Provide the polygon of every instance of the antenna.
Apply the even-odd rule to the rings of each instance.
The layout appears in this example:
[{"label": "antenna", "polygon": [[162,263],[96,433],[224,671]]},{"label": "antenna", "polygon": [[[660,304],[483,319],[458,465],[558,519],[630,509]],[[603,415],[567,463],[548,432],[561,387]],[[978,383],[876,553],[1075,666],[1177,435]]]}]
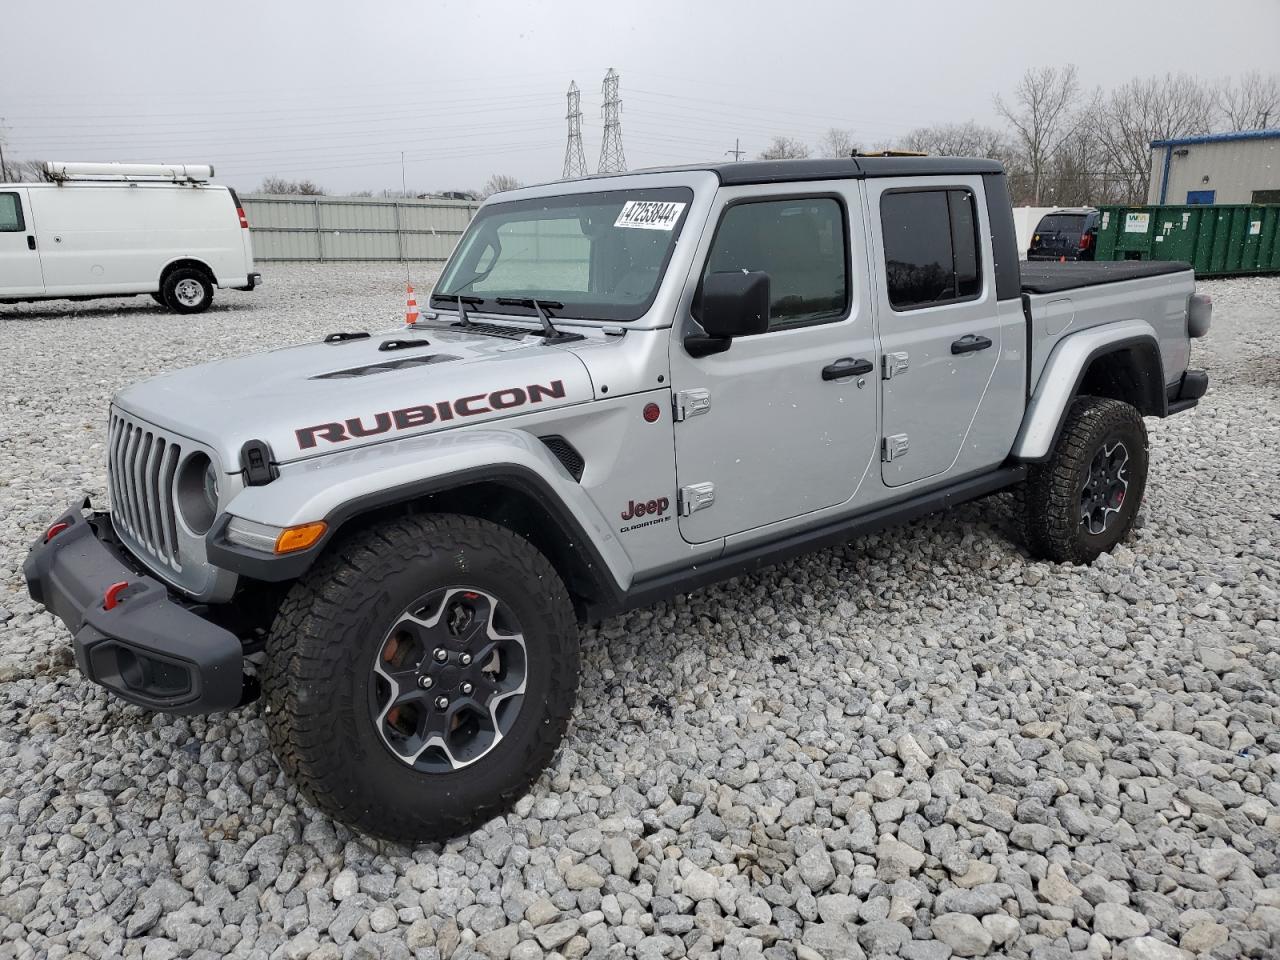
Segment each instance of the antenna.
[{"label": "antenna", "polygon": [[602,115],[604,119],[603,137],[598,168],[599,173],[625,172],[627,168],[621,137],[621,101],[618,95],[620,77],[614,68],[609,68],[602,85],[604,100],[602,107]]},{"label": "antenna", "polygon": [[582,113],[580,107],[580,92],[576,82],[571,81],[567,94],[568,108],[567,115],[568,133],[562,178],[567,180],[587,176],[587,170],[582,140]]}]

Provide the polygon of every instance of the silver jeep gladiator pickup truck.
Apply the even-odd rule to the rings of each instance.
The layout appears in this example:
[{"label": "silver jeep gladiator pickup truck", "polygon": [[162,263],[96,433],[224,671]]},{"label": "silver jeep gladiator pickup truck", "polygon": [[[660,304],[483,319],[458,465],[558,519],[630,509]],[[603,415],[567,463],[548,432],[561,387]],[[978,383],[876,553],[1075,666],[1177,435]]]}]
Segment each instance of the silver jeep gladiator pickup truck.
[{"label": "silver jeep gladiator pickup truck", "polygon": [[1087,563],[1131,531],[1148,475],[1145,420],[1192,408],[1207,389],[1206,373],[1188,367],[1189,339],[1208,332],[1211,307],[1185,263],[1020,264],[1004,173],[995,161],[941,158],[855,158],[694,166],[564,182],[496,195],[481,207],[446,266],[420,321],[385,333],[336,332],[319,341],[163,375],[119,393],[109,410],[109,515],[78,504],[56,519],[32,547],[24,569],[32,594],[70,627],[80,672],[129,702],[172,714],[229,711],[265,692],[265,722],[282,766],[309,798],[338,819],[370,833],[409,841],[448,837],[501,812],[540,774],[561,741],[576,698],[579,625],[1004,489],[1019,487],[1027,549],[1051,561]]}]

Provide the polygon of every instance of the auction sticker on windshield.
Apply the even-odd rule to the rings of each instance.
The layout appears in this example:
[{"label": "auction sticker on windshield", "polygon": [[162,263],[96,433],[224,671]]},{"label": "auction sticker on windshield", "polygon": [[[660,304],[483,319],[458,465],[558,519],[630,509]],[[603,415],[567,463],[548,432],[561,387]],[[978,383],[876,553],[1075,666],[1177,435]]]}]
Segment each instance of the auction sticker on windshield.
[{"label": "auction sticker on windshield", "polygon": [[682,202],[650,201],[638,201],[632,200],[625,203],[615,222],[614,227],[647,229],[671,231],[677,222],[686,205]]}]

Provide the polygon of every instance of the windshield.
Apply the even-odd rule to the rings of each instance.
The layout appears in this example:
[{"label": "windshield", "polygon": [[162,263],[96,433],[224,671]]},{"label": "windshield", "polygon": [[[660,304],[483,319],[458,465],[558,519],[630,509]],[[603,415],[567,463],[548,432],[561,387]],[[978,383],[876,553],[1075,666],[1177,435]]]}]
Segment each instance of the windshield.
[{"label": "windshield", "polygon": [[681,187],[643,190],[621,190],[498,203],[483,208],[472,222],[436,286],[433,299],[439,307],[448,302],[439,298],[463,295],[475,310],[533,315],[533,308],[496,304],[499,298],[535,298],[560,304],[550,311],[554,317],[624,321],[636,320],[650,308],[693,197],[691,189]]},{"label": "windshield", "polygon": [[1084,229],[1085,215],[1046,215],[1040,222],[1036,232],[1043,233],[1057,233],[1080,234]]}]

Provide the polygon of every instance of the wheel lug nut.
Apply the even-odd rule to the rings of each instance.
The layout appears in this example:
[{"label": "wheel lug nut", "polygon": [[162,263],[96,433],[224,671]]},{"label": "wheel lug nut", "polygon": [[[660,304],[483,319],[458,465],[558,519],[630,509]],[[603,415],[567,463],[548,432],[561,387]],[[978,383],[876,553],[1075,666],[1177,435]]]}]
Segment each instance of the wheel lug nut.
[{"label": "wheel lug nut", "polygon": [[470,695],[473,691],[473,685],[468,682],[462,683],[460,688],[462,693],[466,695]]},{"label": "wheel lug nut", "polygon": [[448,656],[447,651],[442,648],[438,648],[433,652],[434,659],[438,662],[444,662]]},{"label": "wheel lug nut", "polygon": [[463,653],[460,658],[461,664],[465,666],[470,664],[472,661],[472,656],[468,653]]},{"label": "wheel lug nut", "polygon": [[418,678],[418,684],[421,689],[430,689],[434,684],[433,678],[429,676],[422,676]]},{"label": "wheel lug nut", "polygon": [[434,703],[437,708],[442,710],[447,708],[449,704],[448,698],[444,696],[439,696],[435,699]]}]

